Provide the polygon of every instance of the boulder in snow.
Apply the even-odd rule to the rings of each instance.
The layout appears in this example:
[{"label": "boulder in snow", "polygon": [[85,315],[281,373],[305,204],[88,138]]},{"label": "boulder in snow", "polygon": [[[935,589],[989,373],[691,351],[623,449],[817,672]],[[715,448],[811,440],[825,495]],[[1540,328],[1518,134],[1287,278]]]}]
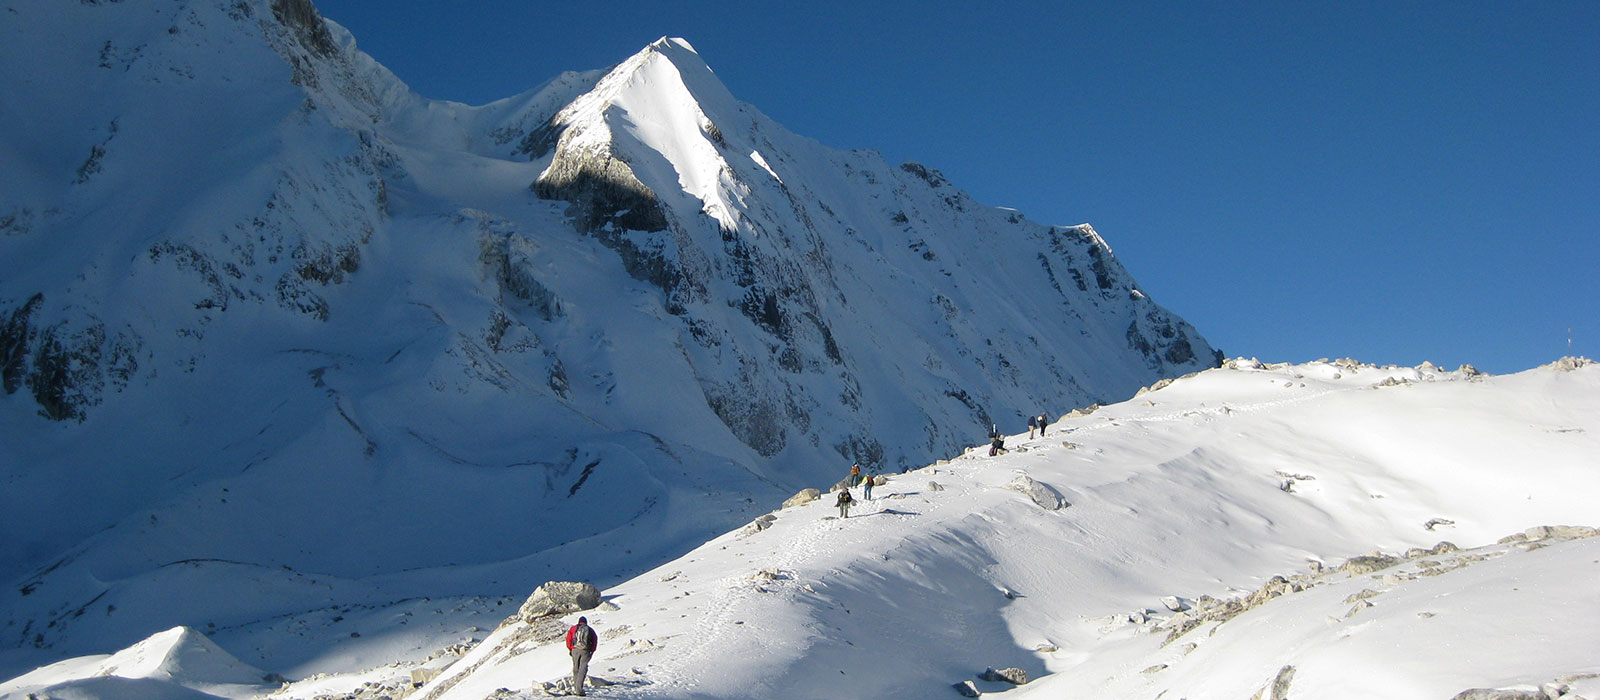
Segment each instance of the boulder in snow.
[{"label": "boulder in snow", "polygon": [[1026,670],[1014,667],[1000,669],[988,668],[978,678],[991,682],[1004,682],[1016,685],[1025,685],[1029,680]]},{"label": "boulder in snow", "polygon": [[1352,576],[1361,575],[1378,571],[1392,567],[1403,562],[1400,558],[1381,554],[1375,554],[1354,557],[1346,561],[1342,568]]},{"label": "boulder in snow", "polygon": [[972,680],[967,680],[957,683],[952,686],[958,693],[964,697],[972,698],[976,698],[980,696],[980,692]]},{"label": "boulder in snow", "polygon": [[1562,358],[1555,362],[1543,367],[1564,372],[1571,372],[1594,363],[1594,361],[1586,358],[1568,356]]},{"label": "boulder in snow", "polygon": [[1478,688],[1464,691],[1452,697],[1451,700],[1549,700],[1548,696],[1541,691],[1531,690],[1515,690]]},{"label": "boulder in snow", "polygon": [[800,491],[783,502],[781,508],[789,508],[795,506],[802,505],[820,499],[821,495],[820,491],[815,488],[807,488]]},{"label": "boulder in snow", "polygon": [[775,515],[768,513],[755,518],[752,522],[746,525],[740,534],[747,535],[756,533],[764,530],[771,526],[777,519]]},{"label": "boulder in snow", "polygon": [[566,582],[552,581],[544,584],[536,589],[519,609],[519,617],[527,622],[532,622],[538,618],[588,610],[598,607],[601,601],[599,590],[592,584],[584,582]]},{"label": "boulder in snow", "polygon": [[1550,538],[1562,540],[1591,538],[1597,535],[1596,528],[1585,526],[1575,526],[1557,525],[1555,526],[1538,526],[1529,528],[1523,533],[1529,540],[1533,540]]},{"label": "boulder in snow", "polygon": [[1028,495],[1037,505],[1048,510],[1057,510],[1070,505],[1061,495],[1058,491],[1048,485],[1037,481],[1026,475],[1021,475],[1007,484],[1006,487]]}]

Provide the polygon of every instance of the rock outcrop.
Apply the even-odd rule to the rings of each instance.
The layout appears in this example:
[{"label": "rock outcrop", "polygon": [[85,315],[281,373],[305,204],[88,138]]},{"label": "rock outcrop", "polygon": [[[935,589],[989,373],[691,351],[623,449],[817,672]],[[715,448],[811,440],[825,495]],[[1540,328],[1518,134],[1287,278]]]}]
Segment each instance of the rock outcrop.
[{"label": "rock outcrop", "polygon": [[592,584],[584,582],[573,582],[551,581],[539,586],[520,607],[518,615],[523,621],[531,624],[540,618],[589,610],[596,608],[601,604],[601,595],[599,589]]}]

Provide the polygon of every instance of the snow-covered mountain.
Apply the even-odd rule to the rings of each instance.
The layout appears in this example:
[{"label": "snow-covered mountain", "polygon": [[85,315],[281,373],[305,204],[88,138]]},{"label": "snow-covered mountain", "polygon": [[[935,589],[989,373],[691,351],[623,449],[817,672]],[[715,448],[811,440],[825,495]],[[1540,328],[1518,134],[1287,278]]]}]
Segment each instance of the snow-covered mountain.
[{"label": "snow-covered mountain", "polygon": [[[686,41],[664,38],[610,70],[566,74],[525,94],[480,107],[424,99],[357,49],[353,38],[304,0],[119,0],[0,3],[0,365],[0,502],[2,653],[18,668],[123,647],[177,625],[213,634],[337,609],[392,610],[428,598],[523,593],[550,577],[617,582],[749,519],[800,487],[832,483],[852,461],[892,473],[956,454],[994,423],[1016,430],[1026,415],[1121,399],[1150,382],[1214,366],[1218,355],[1194,329],[1147,298],[1090,226],[1049,226],[976,202],[929,167],[829,148],[788,131],[730,95]],[[325,647],[301,646],[305,664]]]},{"label": "snow-covered mountain", "polygon": [[[957,698],[957,685],[1010,698],[1164,698],[1558,700],[1600,697],[1600,615],[1594,603],[1600,564],[1600,471],[1600,365],[1575,359],[1509,376],[1335,362],[1275,366],[1240,359],[1096,411],[1066,416],[1041,437],[1010,436],[1010,453],[991,458],[983,447],[905,474],[895,474],[841,520],[831,498],[786,507],[603,592],[605,603],[584,612],[602,635],[591,671],[603,684],[590,695],[617,698]],[[482,598],[336,610],[214,631],[216,659],[190,674],[143,662],[104,679],[105,657],[73,659],[0,684],[0,697],[136,697],[111,691],[145,685],[173,697],[218,697],[484,699],[560,695],[570,667],[560,636],[580,613],[527,621],[512,600]],[[296,669],[326,630],[360,630],[362,643],[383,651],[366,656],[332,653]],[[238,669],[229,652],[290,682],[226,686],[211,668]],[[112,658],[168,658],[180,631],[164,632]],[[454,620],[457,638],[439,633],[439,619]]]}]

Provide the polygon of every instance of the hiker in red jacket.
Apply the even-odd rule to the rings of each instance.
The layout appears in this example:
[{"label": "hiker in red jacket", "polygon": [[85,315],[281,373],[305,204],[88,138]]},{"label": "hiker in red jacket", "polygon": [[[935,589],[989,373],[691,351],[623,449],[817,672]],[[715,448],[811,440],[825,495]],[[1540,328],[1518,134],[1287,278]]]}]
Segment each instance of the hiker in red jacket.
[{"label": "hiker in red jacket", "polygon": [[585,696],[584,683],[589,662],[597,645],[597,635],[587,623],[587,617],[580,617],[577,624],[573,625],[566,634],[566,644],[573,661],[572,689],[576,696]]}]

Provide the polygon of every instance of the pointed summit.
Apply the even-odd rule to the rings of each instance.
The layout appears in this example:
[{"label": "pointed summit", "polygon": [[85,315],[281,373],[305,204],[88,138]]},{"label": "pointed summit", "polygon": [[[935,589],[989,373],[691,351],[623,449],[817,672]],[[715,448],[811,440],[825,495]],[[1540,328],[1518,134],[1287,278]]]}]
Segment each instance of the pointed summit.
[{"label": "pointed summit", "polygon": [[714,217],[726,230],[736,227],[736,218],[722,175],[730,170],[719,149],[727,146],[724,133],[712,115],[730,115],[741,107],[686,40],[663,37],[611,70],[593,89],[559,112],[547,125],[542,145],[529,153],[539,158],[553,147],[555,156],[533,186],[541,198],[565,200],[574,205],[571,212],[581,229],[591,232],[607,226],[653,232],[668,227],[668,217],[656,192],[660,190],[681,190],[698,200],[696,208]]}]

